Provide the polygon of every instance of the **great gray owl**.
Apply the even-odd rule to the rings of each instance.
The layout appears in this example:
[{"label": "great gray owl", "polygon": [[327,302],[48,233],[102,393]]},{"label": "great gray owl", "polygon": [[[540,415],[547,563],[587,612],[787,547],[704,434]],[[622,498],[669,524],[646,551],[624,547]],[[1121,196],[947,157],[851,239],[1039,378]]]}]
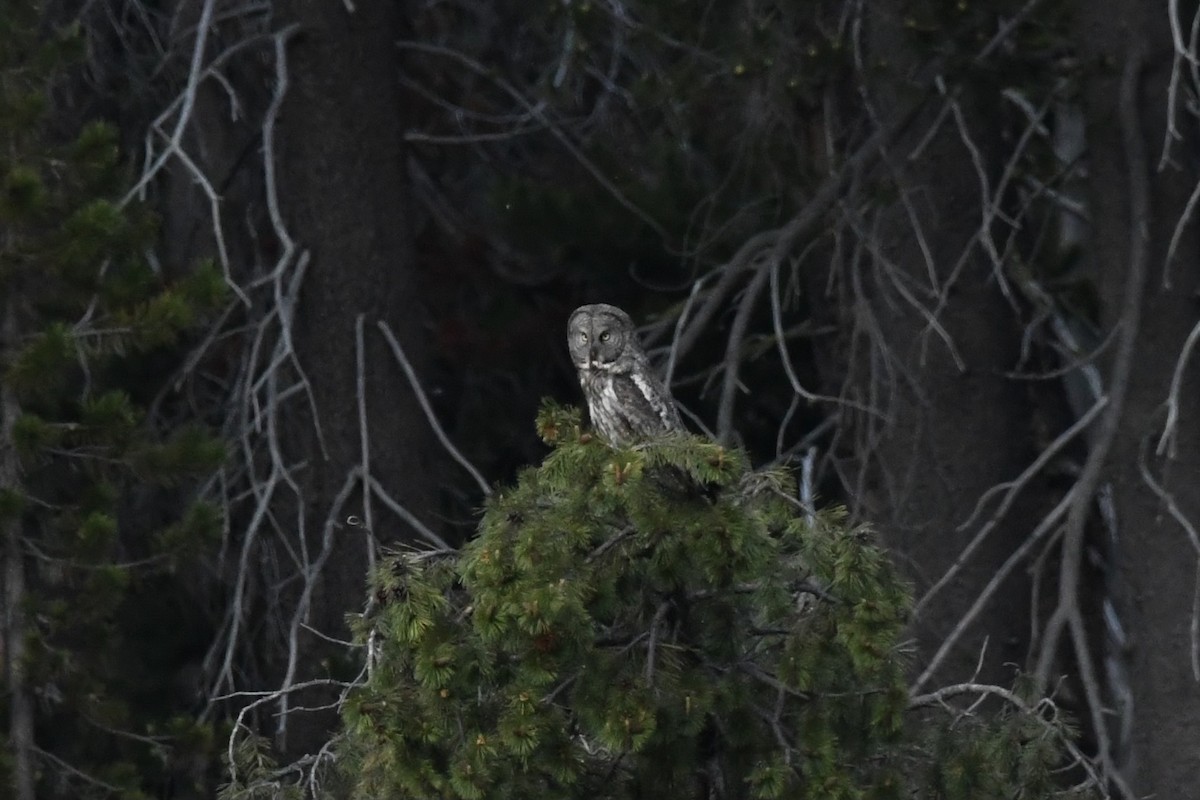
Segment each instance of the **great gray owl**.
[{"label": "great gray owl", "polygon": [[619,447],[635,441],[668,432],[684,430],[675,404],[668,390],[654,373],[640,344],[630,317],[618,307],[605,304],[583,305],[572,313],[568,322],[568,348],[577,370],[593,426],[609,444]]}]

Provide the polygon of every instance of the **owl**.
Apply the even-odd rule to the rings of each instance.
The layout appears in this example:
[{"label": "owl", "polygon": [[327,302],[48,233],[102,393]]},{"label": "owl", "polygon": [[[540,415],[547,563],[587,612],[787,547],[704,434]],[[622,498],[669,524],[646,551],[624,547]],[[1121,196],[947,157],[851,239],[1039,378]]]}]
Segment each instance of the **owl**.
[{"label": "owl", "polygon": [[660,434],[684,430],[675,404],[668,390],[654,373],[640,344],[630,317],[619,308],[605,304],[583,305],[572,313],[568,322],[568,349],[579,376],[593,426],[610,445],[619,447]]}]

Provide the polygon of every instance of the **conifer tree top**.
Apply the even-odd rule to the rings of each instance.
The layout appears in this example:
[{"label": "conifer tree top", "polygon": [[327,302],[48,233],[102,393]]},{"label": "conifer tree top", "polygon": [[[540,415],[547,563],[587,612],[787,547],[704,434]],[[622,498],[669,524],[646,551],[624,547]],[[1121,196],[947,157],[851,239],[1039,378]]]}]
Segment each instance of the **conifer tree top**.
[{"label": "conifer tree top", "polygon": [[546,798],[729,797],[889,798],[1014,796],[1049,797],[1063,795],[1050,772],[1063,762],[1062,730],[1033,714],[1004,715],[985,721],[963,713],[948,737],[946,719],[915,716],[905,685],[906,665],[901,646],[909,594],[867,531],[846,529],[837,511],[815,514],[798,507],[786,474],[751,472],[741,454],[696,437],[678,434],[616,450],[581,430],[578,411],[547,406],[539,417],[539,431],[554,450],[488,502],[477,537],[459,554],[428,557],[397,553],[373,579],[378,612],[359,626],[372,643],[372,678],[346,704],[345,774],[356,797]]}]

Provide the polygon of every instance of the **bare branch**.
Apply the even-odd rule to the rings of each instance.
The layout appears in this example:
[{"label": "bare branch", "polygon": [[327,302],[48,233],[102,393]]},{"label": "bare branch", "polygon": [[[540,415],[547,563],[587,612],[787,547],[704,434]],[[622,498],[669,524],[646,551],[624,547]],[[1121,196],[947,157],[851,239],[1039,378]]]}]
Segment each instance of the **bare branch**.
[{"label": "bare branch", "polygon": [[1167,417],[1155,452],[1161,456],[1165,453],[1171,459],[1176,458],[1176,444],[1179,409],[1179,398],[1184,370],[1193,350],[1200,339],[1200,321],[1198,321],[1187,336],[1175,366],[1166,403]]},{"label": "bare branch", "polygon": [[[1111,373],[1108,410],[1101,420],[1080,476],[1071,495],[1073,500],[1066,524],[1059,587],[1059,605],[1047,626],[1035,673],[1036,685],[1043,690],[1048,685],[1063,625],[1078,618],[1078,596],[1084,533],[1087,516],[1120,422],[1133,365],[1148,255],[1147,236],[1149,213],[1149,191],[1145,147],[1141,137],[1137,101],[1143,56],[1136,43],[1127,57],[1119,97],[1119,115],[1128,168],[1130,191],[1130,244],[1123,306],[1117,323],[1121,328]],[[1084,648],[1076,656],[1085,660],[1091,658]],[[1097,736],[1105,735],[1103,731],[1095,731]]]},{"label": "bare branch", "polygon": [[910,693],[916,693],[929,682],[947,656],[1012,571],[1029,553],[1057,524],[1072,504],[1075,493],[1079,487],[1077,483],[1041,521],[1025,540],[1002,564],[953,629],[943,640],[939,647],[922,672],[910,688]]},{"label": "bare branch", "polygon": [[962,569],[969,558],[1004,517],[1019,494],[1033,477],[1038,474],[1053,457],[1082,431],[1086,429],[1108,403],[1108,397],[1101,397],[1085,415],[1081,417],[1044,449],[1038,456],[1015,480],[993,486],[980,496],[972,513],[956,530],[962,531],[969,527],[981,511],[984,505],[996,492],[1003,491],[1005,496],[997,509],[958,556],[949,569],[931,586],[914,606],[914,616],[919,617],[921,612],[940,590],[946,586]]},{"label": "bare branch", "polygon": [[405,354],[399,342],[385,321],[381,320],[376,323],[391,348],[396,359],[403,370],[432,429],[445,450],[469,473],[485,496],[491,495],[491,488],[481,474],[452,443],[439,422],[412,366]]}]

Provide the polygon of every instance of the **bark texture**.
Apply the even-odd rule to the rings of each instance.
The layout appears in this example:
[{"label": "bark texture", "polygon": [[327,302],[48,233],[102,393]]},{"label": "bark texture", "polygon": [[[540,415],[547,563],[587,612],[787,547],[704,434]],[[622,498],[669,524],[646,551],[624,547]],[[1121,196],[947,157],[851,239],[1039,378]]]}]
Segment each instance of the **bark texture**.
[{"label": "bark texture", "polygon": [[[918,600],[957,562],[981,526],[965,526],[984,492],[1019,475],[1035,452],[1034,397],[1006,375],[1019,360],[1019,332],[980,233],[995,225],[981,205],[981,170],[993,182],[992,165],[1003,151],[996,135],[1002,124],[996,108],[976,100],[969,87],[954,96],[954,113],[942,99],[932,99],[903,136],[889,144],[876,174],[894,182],[898,195],[858,225],[874,233],[879,248],[865,256],[857,254],[842,278],[856,297],[853,321],[842,321],[842,333],[858,340],[842,344],[859,398],[884,414],[884,419],[860,418],[866,432],[858,434],[852,460],[864,479],[857,503],[911,576]],[[963,563],[960,572],[921,609],[915,621],[918,673],[960,622],[966,610],[1048,507],[1050,496],[1035,483]],[[939,680],[979,679],[1007,684],[1028,649],[1030,580],[1018,569],[974,618],[935,674]],[[871,12],[870,63],[887,63],[868,95],[882,129],[898,125],[928,84],[928,62],[917,54],[900,18],[887,8]]]},{"label": "bark texture", "polygon": [[[25,589],[25,568],[20,515],[7,518],[0,518],[0,534],[3,544],[4,615],[3,620],[3,637],[0,643],[5,669],[5,691],[9,708],[8,743],[12,761],[12,789],[16,800],[35,800],[34,744],[34,723],[32,699],[26,673],[27,599]],[[14,389],[0,382],[0,489],[20,495],[21,472],[12,437],[13,426],[21,410]],[[0,322],[0,347],[16,342],[17,332],[15,303],[9,301],[0,310],[4,315]]]},{"label": "bark texture", "polygon": [[[1200,176],[1193,147],[1194,120],[1182,120],[1188,140],[1173,143],[1171,162],[1156,170],[1164,140],[1172,42],[1165,8],[1131,1],[1103,8],[1086,3],[1080,5],[1081,41],[1097,67],[1085,85],[1084,100],[1088,120],[1091,181],[1092,243],[1106,328],[1130,324],[1123,310],[1126,277],[1137,248],[1143,248],[1148,268],[1136,334],[1137,349],[1122,420],[1115,437],[1108,467],[1120,526],[1113,583],[1119,611],[1130,639],[1122,654],[1127,663],[1132,714],[1125,724],[1127,738],[1119,741],[1126,774],[1138,796],[1184,797],[1194,793],[1200,762],[1195,733],[1200,727],[1200,677],[1195,672],[1194,614],[1197,583],[1197,541],[1177,517],[1200,520],[1200,502],[1196,489],[1200,476],[1200,417],[1196,414],[1200,375],[1194,363],[1184,364],[1179,392],[1180,412],[1172,446],[1156,454],[1167,419],[1165,406],[1186,340],[1197,324],[1200,252],[1194,223],[1185,228],[1171,261],[1166,258],[1175,227]],[[1135,98],[1136,131],[1124,131],[1119,104],[1121,68],[1132,57],[1141,60]],[[1143,193],[1149,202],[1143,218],[1138,218],[1135,197]],[[1129,133],[1138,138],[1143,155],[1130,144]]]},{"label": "bark texture", "polygon": [[[412,391],[376,329],[376,321],[387,321],[420,369],[422,308],[414,292],[413,255],[402,138],[405,105],[397,81],[394,43],[401,36],[404,17],[400,4],[360,4],[352,14],[341,3],[281,3],[280,18],[301,25],[289,49],[290,88],[279,118],[278,176],[283,216],[310,260],[295,317],[296,349],[310,379],[324,445],[309,420],[293,422],[292,441],[309,465],[301,477],[309,553],[320,553],[328,514],[349,473],[361,460],[356,381],[356,318],[365,316],[367,374],[365,394],[373,473],[394,498],[421,517],[431,508],[429,429]],[[338,530],[314,595],[310,625],[329,636],[346,637],[344,614],[361,609],[367,563],[366,542],[360,530]],[[297,730],[288,748],[303,753],[325,741],[321,724]],[[325,672],[318,664],[327,645],[307,637],[302,659],[311,674]],[[386,542],[408,538],[412,532],[392,523],[376,532]]]}]

